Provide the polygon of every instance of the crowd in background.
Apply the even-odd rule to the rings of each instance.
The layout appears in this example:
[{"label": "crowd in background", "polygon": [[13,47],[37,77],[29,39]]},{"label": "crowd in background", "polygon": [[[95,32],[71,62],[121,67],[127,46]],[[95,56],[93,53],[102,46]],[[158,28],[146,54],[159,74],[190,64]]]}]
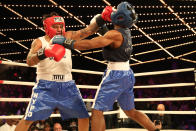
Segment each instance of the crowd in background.
[{"label": "crowd in background", "polygon": [[[135,98],[153,98],[176,97],[191,97],[195,96],[195,86],[183,86],[181,87],[159,88],[134,88]],[[189,83],[194,82],[194,76],[193,72],[188,72],[184,73],[175,73],[162,75],[146,76],[136,77],[136,82],[135,86],[146,85],[173,84],[171,83]],[[156,106],[160,103],[164,104],[167,111],[194,111],[196,105],[195,101],[157,101],[153,102],[150,101],[146,102],[135,102],[136,108],[140,110],[156,110]],[[16,85],[0,84],[0,98],[30,98],[31,93],[32,89],[32,86]],[[61,124],[63,129],[70,130],[77,130],[77,119],[68,120],[64,120],[64,121],[60,118],[50,118],[44,121],[38,121],[33,124],[30,130],[33,129],[45,130],[44,128],[47,126],[49,130],[52,130],[53,124],[57,122]],[[9,68],[7,75],[1,80],[20,81],[24,81],[35,82],[36,73],[35,75],[35,69],[31,69],[23,72],[20,68]],[[170,129],[196,129],[196,127],[194,124],[196,121],[194,115],[170,115],[171,119],[171,124]],[[28,104],[27,102],[1,102],[0,111],[0,115],[11,115],[9,114],[18,115],[24,115],[25,111]],[[141,127],[131,120],[127,119],[122,119],[124,120],[119,119],[117,115],[109,115],[105,116],[107,128],[128,127]],[[76,82],[77,85],[98,85],[101,80],[102,75],[85,74],[77,73],[73,73],[73,78]],[[80,89],[83,98],[90,99],[94,98],[97,89]],[[91,103],[86,103],[88,111],[91,111]],[[118,104],[114,104],[114,109],[118,109]],[[5,123],[5,120],[1,120],[1,125]],[[58,108],[53,112],[58,114]],[[151,118],[152,118],[152,114],[146,114]]]}]

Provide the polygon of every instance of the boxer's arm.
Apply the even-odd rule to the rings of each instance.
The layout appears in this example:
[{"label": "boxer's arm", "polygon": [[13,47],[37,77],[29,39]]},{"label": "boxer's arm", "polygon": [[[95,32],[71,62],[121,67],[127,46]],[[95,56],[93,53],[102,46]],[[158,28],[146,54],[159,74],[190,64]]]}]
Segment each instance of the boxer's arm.
[{"label": "boxer's arm", "polygon": [[26,61],[29,66],[33,66],[38,64],[40,60],[38,59],[37,55],[37,51],[42,48],[42,44],[40,40],[38,39],[37,39],[33,41],[31,47],[31,48],[28,54]]},{"label": "boxer's arm", "polygon": [[76,31],[71,31],[66,33],[68,34],[65,36],[67,39],[80,40],[81,40],[95,33],[99,28],[100,27],[102,27],[104,25],[106,21],[110,21],[111,23],[111,14],[113,10],[111,6],[106,6],[102,12],[101,14],[98,14],[94,16],[90,22],[90,26],[89,24],[86,28]]},{"label": "boxer's arm", "polygon": [[91,23],[90,25],[83,29],[76,31],[70,31],[66,32],[66,33],[65,37],[71,39],[76,40],[80,40],[85,38],[95,33],[98,29],[98,25],[94,22],[95,23]]},{"label": "boxer's arm", "polygon": [[90,40],[86,40],[85,38],[85,40],[77,41],[73,44],[73,48],[75,49],[82,50],[86,50],[90,49],[101,48],[107,46],[111,45],[109,46],[112,48],[116,48],[120,47],[120,44],[121,46],[123,40],[122,35],[118,32],[114,31],[110,31],[108,32],[103,36],[96,37]]}]

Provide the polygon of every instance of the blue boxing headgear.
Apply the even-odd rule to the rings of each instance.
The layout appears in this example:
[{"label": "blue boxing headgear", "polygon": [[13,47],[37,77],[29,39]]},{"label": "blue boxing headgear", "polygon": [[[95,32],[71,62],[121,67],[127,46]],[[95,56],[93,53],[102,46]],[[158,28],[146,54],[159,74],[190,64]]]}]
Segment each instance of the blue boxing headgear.
[{"label": "blue boxing headgear", "polygon": [[117,10],[113,12],[112,11],[111,18],[112,22],[115,26],[116,25],[126,28],[130,28],[133,24],[137,22],[137,14],[136,14],[134,9],[130,3],[126,2],[122,2],[117,6]]}]

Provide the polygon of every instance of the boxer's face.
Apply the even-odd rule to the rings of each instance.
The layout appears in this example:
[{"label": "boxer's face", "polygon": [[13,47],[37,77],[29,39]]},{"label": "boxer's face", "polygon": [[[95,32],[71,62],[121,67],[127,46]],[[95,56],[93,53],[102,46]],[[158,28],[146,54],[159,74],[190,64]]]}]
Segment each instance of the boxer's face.
[{"label": "boxer's face", "polygon": [[63,24],[56,24],[52,25],[52,28],[56,30],[56,35],[62,35],[63,28]]}]

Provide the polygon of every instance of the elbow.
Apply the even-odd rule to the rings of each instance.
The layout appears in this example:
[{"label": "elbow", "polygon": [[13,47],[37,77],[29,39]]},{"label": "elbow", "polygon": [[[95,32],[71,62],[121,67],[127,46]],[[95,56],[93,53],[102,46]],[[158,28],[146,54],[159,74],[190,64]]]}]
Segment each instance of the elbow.
[{"label": "elbow", "polygon": [[27,59],[26,63],[29,67],[34,66],[34,64],[28,60]]}]

